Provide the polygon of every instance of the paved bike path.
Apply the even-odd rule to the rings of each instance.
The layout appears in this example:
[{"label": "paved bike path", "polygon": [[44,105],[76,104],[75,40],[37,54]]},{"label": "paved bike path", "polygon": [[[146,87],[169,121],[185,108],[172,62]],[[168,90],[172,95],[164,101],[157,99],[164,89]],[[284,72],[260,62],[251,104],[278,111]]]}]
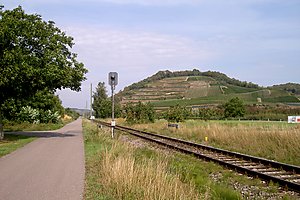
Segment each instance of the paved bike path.
[{"label": "paved bike path", "polygon": [[10,154],[0,158],[0,199],[11,200],[72,200],[83,199],[84,181],[85,170],[84,161],[84,148],[82,132],[82,120],[79,119],[56,131],[46,132],[37,132],[23,133],[27,135],[36,135],[40,137],[36,140]]}]

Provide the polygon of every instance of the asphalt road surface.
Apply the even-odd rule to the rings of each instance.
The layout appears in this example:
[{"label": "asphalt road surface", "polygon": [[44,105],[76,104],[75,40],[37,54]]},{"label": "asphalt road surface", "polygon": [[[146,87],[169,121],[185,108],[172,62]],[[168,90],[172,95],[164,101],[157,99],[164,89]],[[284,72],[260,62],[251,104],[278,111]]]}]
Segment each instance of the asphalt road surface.
[{"label": "asphalt road surface", "polygon": [[10,154],[0,158],[0,200],[72,200],[83,199],[84,181],[85,168],[84,165],[84,148],[82,132],[82,120],[79,119],[58,130],[50,132],[39,132],[21,133],[27,135],[36,135],[40,138]]}]

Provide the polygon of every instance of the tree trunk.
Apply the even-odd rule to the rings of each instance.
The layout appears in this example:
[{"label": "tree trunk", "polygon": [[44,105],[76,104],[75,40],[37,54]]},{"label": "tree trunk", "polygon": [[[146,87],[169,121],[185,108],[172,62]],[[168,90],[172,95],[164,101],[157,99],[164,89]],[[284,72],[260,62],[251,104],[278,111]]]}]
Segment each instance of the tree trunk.
[{"label": "tree trunk", "polygon": [[3,124],[0,124],[0,140],[3,140],[4,136],[3,128]]}]

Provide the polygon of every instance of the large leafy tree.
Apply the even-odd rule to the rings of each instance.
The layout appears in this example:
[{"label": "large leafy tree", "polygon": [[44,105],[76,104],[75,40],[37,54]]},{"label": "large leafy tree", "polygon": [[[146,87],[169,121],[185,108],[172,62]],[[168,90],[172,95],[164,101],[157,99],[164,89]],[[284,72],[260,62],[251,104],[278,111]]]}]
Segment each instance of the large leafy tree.
[{"label": "large leafy tree", "polygon": [[38,91],[48,91],[52,93],[57,89],[69,88],[76,91],[80,90],[81,83],[85,78],[85,73],[87,73],[87,69],[85,69],[83,64],[77,61],[77,54],[70,52],[74,44],[72,37],[68,36],[62,31],[56,27],[54,22],[50,21],[43,21],[40,15],[36,14],[26,14],[22,8],[18,7],[12,10],[3,10],[3,5],[0,9],[0,99],[0,107],[7,101],[12,99],[15,101],[26,98],[32,98]]}]

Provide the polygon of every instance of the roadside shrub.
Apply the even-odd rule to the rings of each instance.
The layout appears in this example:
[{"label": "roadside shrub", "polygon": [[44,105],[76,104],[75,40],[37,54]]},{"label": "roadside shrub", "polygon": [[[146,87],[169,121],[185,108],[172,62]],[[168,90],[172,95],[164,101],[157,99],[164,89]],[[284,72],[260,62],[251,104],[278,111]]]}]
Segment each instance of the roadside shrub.
[{"label": "roadside shrub", "polygon": [[48,110],[45,111],[41,110],[35,109],[29,106],[24,106],[26,107],[22,107],[20,112],[18,114],[18,121],[23,122],[27,122],[36,124],[41,123],[58,123],[60,120],[60,115],[58,111],[52,112],[54,111]]},{"label": "roadside shrub", "polygon": [[40,114],[38,110],[37,109],[33,109],[33,108],[29,106],[24,106],[26,107],[22,107],[21,110],[18,115],[19,116],[19,120],[23,122],[38,123],[40,122],[39,118],[39,114]]},{"label": "roadside shrub", "polygon": [[58,111],[52,112],[51,110],[47,110],[45,111],[41,111],[40,117],[40,121],[43,123],[58,123],[60,119],[60,113],[59,115]]}]

